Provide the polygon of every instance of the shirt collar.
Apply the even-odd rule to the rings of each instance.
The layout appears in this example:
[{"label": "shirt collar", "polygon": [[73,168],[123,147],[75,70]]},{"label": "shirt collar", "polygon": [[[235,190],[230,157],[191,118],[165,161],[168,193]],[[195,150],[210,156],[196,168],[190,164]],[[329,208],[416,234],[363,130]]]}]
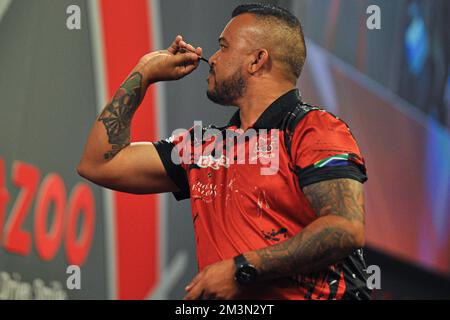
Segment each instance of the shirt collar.
[{"label": "shirt collar", "polygon": [[[255,129],[270,129],[279,128],[284,117],[294,106],[301,102],[301,96],[298,89],[292,89],[278,98],[267,108],[264,111],[256,121],[252,127]],[[228,123],[227,127],[233,126],[240,127],[240,114],[238,109],[232,117]]]}]

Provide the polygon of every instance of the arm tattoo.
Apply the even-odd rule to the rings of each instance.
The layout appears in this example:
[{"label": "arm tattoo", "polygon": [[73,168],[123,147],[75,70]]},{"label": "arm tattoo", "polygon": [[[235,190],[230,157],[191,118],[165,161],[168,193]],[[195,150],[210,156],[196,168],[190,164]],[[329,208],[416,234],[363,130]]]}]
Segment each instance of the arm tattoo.
[{"label": "arm tattoo", "polygon": [[364,196],[363,185],[358,181],[350,179],[334,179],[312,184],[303,188],[303,192],[309,201],[314,211],[319,217],[329,215],[339,215],[351,221],[358,221],[364,224]]},{"label": "arm tattoo", "polygon": [[293,237],[283,242],[245,254],[246,258],[251,262],[255,261],[259,272],[262,278],[275,278],[297,274],[307,274],[325,269],[332,264],[338,262],[352,251],[352,245],[354,241],[352,234],[343,228],[330,226],[316,230],[305,230]]},{"label": "arm tattoo", "polygon": [[[257,266],[262,278],[275,278],[297,274],[307,274],[322,270],[340,261],[355,249],[355,236],[349,224],[355,223],[364,225],[364,201],[362,183],[349,179],[337,179],[317,183],[307,186],[303,190],[312,207],[319,218],[314,221],[293,237],[281,243],[244,254],[246,258]],[[336,223],[336,219],[331,216],[341,216],[343,223]]]},{"label": "arm tattoo", "polygon": [[98,121],[102,121],[106,129],[109,144],[111,145],[111,150],[104,154],[104,159],[110,159],[116,155],[121,150],[125,147],[130,144],[130,136],[131,122],[133,115],[139,104],[141,99],[141,86],[142,74],[135,72],[129,76],[116,92],[112,100],[105,108],[98,118]]}]

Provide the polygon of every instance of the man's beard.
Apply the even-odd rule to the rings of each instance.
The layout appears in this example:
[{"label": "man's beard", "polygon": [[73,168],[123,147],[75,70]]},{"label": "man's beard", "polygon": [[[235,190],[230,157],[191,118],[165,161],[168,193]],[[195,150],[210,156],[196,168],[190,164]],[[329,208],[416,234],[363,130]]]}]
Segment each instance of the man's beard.
[{"label": "man's beard", "polygon": [[211,91],[207,90],[207,97],[212,101],[218,104],[226,106],[231,106],[236,105],[236,100],[241,97],[242,97],[245,92],[246,88],[246,84],[244,78],[243,80],[241,69],[239,69],[228,79],[221,81],[223,82],[218,83],[214,76],[214,87]]}]

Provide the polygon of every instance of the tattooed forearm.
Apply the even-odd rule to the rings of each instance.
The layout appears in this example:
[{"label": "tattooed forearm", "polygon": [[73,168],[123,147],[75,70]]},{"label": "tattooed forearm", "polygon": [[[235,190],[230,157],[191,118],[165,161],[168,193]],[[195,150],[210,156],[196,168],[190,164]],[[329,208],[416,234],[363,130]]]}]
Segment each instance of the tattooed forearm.
[{"label": "tattooed forearm", "polygon": [[338,215],[348,219],[350,221],[357,221],[364,224],[364,198],[363,185],[358,181],[350,179],[335,179],[317,183],[304,187],[303,191],[317,216]]},{"label": "tattooed forearm", "polygon": [[354,240],[353,235],[344,228],[329,226],[331,227],[315,228],[302,232],[292,238],[281,243],[245,254],[246,258],[252,263],[256,265],[262,279],[268,279],[282,277],[297,274],[307,274],[322,270],[339,261],[354,250]]},{"label": "tattooed forearm", "polygon": [[134,71],[116,92],[112,100],[105,108],[98,118],[98,121],[102,121],[106,129],[109,144],[111,145],[111,149],[103,155],[105,159],[110,159],[116,155],[123,148],[130,144],[130,134],[131,122],[133,115],[137,108],[141,100],[142,82],[142,75]]},{"label": "tattooed forearm", "polygon": [[350,179],[335,179],[306,186],[303,190],[318,218],[293,237],[283,242],[245,254],[246,258],[258,268],[262,278],[274,278],[298,274],[306,274],[322,270],[340,261],[354,250],[362,246],[364,242],[364,200],[362,184]]}]

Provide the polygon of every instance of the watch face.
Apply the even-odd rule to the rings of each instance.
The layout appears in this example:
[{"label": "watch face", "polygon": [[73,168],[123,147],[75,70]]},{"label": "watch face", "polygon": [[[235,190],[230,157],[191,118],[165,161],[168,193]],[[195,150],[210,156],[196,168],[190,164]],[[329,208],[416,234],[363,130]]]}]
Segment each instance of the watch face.
[{"label": "watch face", "polygon": [[236,278],[239,283],[243,284],[247,284],[253,282],[257,274],[257,272],[256,268],[251,265],[243,265],[238,271],[236,274]]}]

